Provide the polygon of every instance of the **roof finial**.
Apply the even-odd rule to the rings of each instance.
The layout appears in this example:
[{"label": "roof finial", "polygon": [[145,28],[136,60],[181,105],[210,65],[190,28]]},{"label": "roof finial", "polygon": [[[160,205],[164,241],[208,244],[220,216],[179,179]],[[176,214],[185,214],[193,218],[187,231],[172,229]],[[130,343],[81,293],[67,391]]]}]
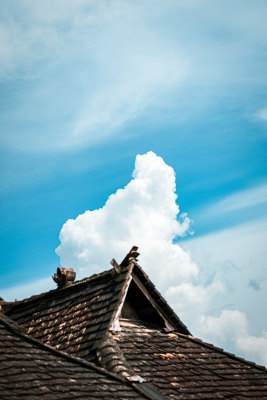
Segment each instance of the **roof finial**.
[{"label": "roof finial", "polygon": [[130,262],[134,260],[137,261],[137,258],[139,254],[137,251],[138,247],[137,246],[133,246],[129,253],[126,256],[121,263],[122,264],[118,264],[116,260],[113,258],[110,263],[113,267],[113,273],[116,274],[120,274],[122,268],[128,266]]},{"label": "roof finial", "polygon": [[129,253],[128,253],[124,259],[121,263],[120,266],[122,267],[127,266],[130,262],[134,260],[137,261],[137,258],[139,255],[138,251],[137,253],[138,248],[137,246],[133,246]]},{"label": "roof finial", "polygon": [[71,285],[74,281],[76,277],[76,273],[74,272],[73,268],[64,268],[60,267],[57,269],[57,273],[52,277],[53,279],[57,284],[59,289],[65,286],[67,286]]}]

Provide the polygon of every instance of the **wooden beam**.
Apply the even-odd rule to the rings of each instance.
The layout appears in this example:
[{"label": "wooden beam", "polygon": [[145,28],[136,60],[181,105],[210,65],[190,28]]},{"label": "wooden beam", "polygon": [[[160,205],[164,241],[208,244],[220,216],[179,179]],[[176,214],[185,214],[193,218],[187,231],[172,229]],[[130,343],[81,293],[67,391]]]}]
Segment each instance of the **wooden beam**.
[{"label": "wooden beam", "polygon": [[133,280],[145,296],[148,300],[152,306],[164,321],[165,325],[167,331],[171,331],[175,330],[175,327],[174,327],[169,319],[161,309],[157,303],[149,293],[145,286],[143,284],[138,277],[134,274],[132,274],[132,278]]}]

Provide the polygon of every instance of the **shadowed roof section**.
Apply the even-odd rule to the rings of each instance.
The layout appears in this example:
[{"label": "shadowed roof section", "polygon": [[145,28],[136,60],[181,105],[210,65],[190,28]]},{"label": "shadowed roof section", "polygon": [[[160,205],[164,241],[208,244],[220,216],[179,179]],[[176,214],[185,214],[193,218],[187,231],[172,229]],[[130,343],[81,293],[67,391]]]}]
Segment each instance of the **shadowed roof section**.
[{"label": "shadowed roof section", "polygon": [[1,395],[0,396],[2,400],[15,400],[20,399],[31,400],[39,398],[46,400],[58,399],[69,400],[77,399],[81,400],[118,399],[146,399],[147,397],[140,394],[128,383],[93,364],[74,358],[53,349],[23,334],[17,326],[0,313],[0,363],[1,367],[0,382]]},{"label": "shadowed roof section", "polygon": [[189,330],[183,323],[177,315],[164,299],[141,267],[140,267],[135,260],[132,276],[133,280],[140,290],[151,304],[152,306],[159,314],[163,319],[165,323],[165,330],[170,331],[174,330],[186,334],[190,334]]}]

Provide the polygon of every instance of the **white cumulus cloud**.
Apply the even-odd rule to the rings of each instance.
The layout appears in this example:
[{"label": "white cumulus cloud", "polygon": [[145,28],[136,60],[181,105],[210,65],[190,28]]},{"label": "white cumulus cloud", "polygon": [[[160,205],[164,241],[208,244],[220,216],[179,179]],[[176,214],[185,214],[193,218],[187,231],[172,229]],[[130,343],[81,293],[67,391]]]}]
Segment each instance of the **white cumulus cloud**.
[{"label": "white cumulus cloud", "polygon": [[[177,242],[177,238],[185,236],[189,229],[191,221],[185,213],[181,214],[177,202],[175,175],[174,170],[152,151],[142,155],[137,155],[132,179],[126,186],[110,196],[102,208],[86,212],[73,219],[68,220],[63,226],[60,233],[60,244],[56,250],[61,259],[62,267],[75,267],[79,278],[107,269],[110,261],[114,256],[120,263],[133,244],[139,246],[140,254],[140,264],[193,334],[244,357],[250,358],[260,363],[267,363],[266,357],[261,355],[260,348],[265,348],[267,341],[265,332],[260,336],[254,336],[249,333],[247,316],[238,310],[226,309],[238,303],[236,286],[241,282],[242,291],[248,288],[248,282],[256,273],[248,275],[245,267],[243,280],[239,277],[244,264],[238,259],[239,268],[230,260],[221,264],[205,253],[205,237],[203,242],[198,238],[188,241],[187,246],[195,255],[194,246],[190,248],[190,242],[201,247],[206,255],[203,265],[198,257],[199,265],[194,262],[188,250],[183,249]],[[228,232],[227,238],[234,243],[232,236],[240,240],[245,234],[233,232],[232,235]],[[220,261],[223,257],[225,240],[220,240]],[[243,237],[242,249],[250,248]],[[217,250],[215,244],[211,241],[208,248]],[[262,296],[262,291],[253,291],[253,295]],[[243,252],[245,258],[248,253]],[[234,256],[230,251],[229,256]]]},{"label": "white cumulus cloud", "polygon": [[178,245],[173,243],[174,238],[184,236],[190,225],[190,219],[185,215],[178,221],[179,207],[176,202],[177,197],[176,193],[175,176],[174,170],[169,166],[165,164],[162,158],[157,156],[152,151],[146,154],[137,156],[132,180],[126,186],[110,196],[103,208],[86,212],[80,215],[74,220],[68,220],[64,225],[60,233],[61,245],[55,250],[61,259],[61,264],[66,267],[75,267],[81,277],[105,269],[114,255],[120,262],[132,245],[138,245],[141,252],[140,263],[163,290],[169,285],[170,276],[176,284],[197,278],[198,268],[192,261],[189,254]]},{"label": "white cumulus cloud", "polygon": [[251,358],[260,360],[267,365],[267,332],[263,331],[262,337],[258,337],[248,334],[248,321],[245,313],[235,310],[225,310],[217,317],[207,316],[203,316],[201,320],[201,328],[204,334],[205,332],[212,340],[212,338],[228,348],[235,348],[249,359]]},{"label": "white cumulus cloud", "polygon": [[185,318],[188,320],[194,321],[198,320],[199,315],[210,310],[210,307],[216,295],[226,292],[223,283],[218,280],[214,280],[210,285],[206,286],[200,285],[202,284],[183,283],[177,286],[170,286],[166,292],[166,296],[182,319]]}]

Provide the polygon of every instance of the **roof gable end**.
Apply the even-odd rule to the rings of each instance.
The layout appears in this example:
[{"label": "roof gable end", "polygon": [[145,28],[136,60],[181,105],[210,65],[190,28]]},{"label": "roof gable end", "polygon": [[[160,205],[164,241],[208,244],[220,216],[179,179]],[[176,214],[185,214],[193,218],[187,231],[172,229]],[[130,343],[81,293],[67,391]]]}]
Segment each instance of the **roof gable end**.
[{"label": "roof gable end", "polygon": [[139,254],[137,252],[138,247],[134,246],[119,266],[113,258],[112,263],[115,272],[119,278],[121,272],[126,268],[128,271],[128,275],[125,281],[120,300],[115,311],[108,330],[120,330],[119,318],[135,319],[146,322],[153,327],[162,329],[166,332],[175,331],[185,334],[190,334],[190,332],[157,290],[154,285],[137,262],[137,257]]}]

